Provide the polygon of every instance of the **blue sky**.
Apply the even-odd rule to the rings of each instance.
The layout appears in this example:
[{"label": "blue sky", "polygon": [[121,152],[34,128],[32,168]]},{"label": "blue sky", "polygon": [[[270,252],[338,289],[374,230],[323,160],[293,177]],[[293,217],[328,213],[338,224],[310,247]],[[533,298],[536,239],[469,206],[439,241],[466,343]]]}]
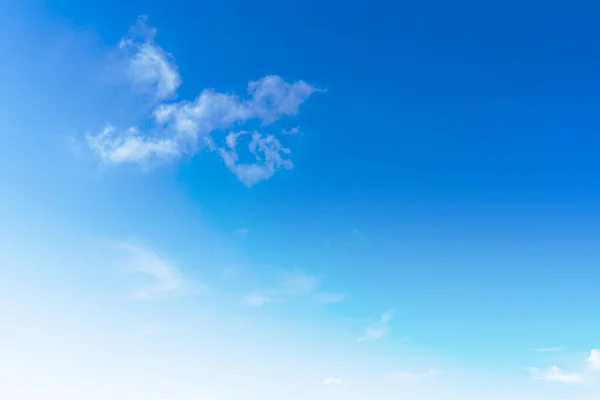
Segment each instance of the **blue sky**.
[{"label": "blue sky", "polygon": [[508,2],[495,6],[475,2],[402,4],[397,2],[274,2],[150,2],[0,1],[0,97],[2,146],[0,153],[0,262],[1,268],[0,335],[0,397],[24,399],[364,399],[594,399],[600,394],[600,325],[597,320],[600,251],[599,114],[598,6],[583,2]]}]

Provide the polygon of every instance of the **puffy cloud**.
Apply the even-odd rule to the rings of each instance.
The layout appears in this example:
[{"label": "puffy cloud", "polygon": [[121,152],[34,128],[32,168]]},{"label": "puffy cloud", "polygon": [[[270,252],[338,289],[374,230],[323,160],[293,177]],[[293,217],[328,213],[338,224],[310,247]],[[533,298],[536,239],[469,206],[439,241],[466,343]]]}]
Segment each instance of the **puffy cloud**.
[{"label": "puffy cloud", "polygon": [[137,128],[130,128],[121,132],[109,124],[98,135],[87,135],[87,141],[89,146],[98,156],[104,162],[115,164],[128,163],[126,162],[143,163],[154,160],[161,161],[167,161],[180,156],[180,144],[172,139],[166,138],[153,138],[142,136]]},{"label": "puffy cloud", "polygon": [[249,163],[240,162],[236,148],[239,136],[248,132],[231,132],[226,139],[227,148],[222,148],[218,149],[219,153],[228,169],[235,174],[239,181],[249,187],[254,185],[273,176],[278,169],[289,169],[293,168],[293,163],[285,157],[290,154],[290,150],[283,147],[279,141],[272,135],[264,136],[258,132],[252,133],[252,138],[248,146],[250,152],[254,158],[253,162]]}]

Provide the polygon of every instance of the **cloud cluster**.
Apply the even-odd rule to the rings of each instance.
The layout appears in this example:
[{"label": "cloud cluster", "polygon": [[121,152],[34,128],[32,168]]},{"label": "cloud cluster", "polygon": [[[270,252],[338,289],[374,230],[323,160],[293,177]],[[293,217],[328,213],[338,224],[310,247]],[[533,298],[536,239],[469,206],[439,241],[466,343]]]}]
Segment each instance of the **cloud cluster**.
[{"label": "cloud cluster", "polygon": [[[297,115],[300,106],[318,89],[303,81],[288,82],[276,75],[269,75],[255,81],[249,81],[245,98],[229,93],[221,93],[211,89],[204,89],[194,100],[174,102],[166,101],[175,97],[181,81],[174,58],[155,43],[156,30],[147,26],[145,17],[141,17],[130,31],[129,36],[121,40],[119,47],[124,60],[123,67],[125,74],[133,85],[147,93],[158,103],[154,108],[147,124],[149,128],[145,130],[134,127],[118,129],[110,125],[100,132],[86,137],[89,146],[105,164],[137,163],[147,165],[151,163],[173,161],[184,155],[192,155],[205,148],[220,155],[228,169],[245,185],[250,186],[269,178],[279,169],[292,169],[293,165],[289,158],[290,150],[284,147],[274,135],[242,131],[230,133],[225,140],[225,146],[217,146],[214,136],[217,132],[234,129],[254,119],[264,127],[284,117]],[[250,163],[241,161],[237,150],[238,138],[247,134],[251,137],[248,147],[254,159]],[[294,134],[300,132],[296,127],[284,133]]]}]

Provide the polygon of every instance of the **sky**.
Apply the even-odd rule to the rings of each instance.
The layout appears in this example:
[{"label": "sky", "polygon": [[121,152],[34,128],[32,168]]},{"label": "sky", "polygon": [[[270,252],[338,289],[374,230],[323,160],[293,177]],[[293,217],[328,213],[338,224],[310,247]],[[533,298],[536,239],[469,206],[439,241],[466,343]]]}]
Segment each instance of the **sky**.
[{"label": "sky", "polygon": [[148,1],[0,0],[0,240],[0,399],[224,400],[385,399],[430,400],[590,400],[600,398],[600,267],[600,160],[600,79],[600,7],[592,2],[415,2],[252,1]]}]

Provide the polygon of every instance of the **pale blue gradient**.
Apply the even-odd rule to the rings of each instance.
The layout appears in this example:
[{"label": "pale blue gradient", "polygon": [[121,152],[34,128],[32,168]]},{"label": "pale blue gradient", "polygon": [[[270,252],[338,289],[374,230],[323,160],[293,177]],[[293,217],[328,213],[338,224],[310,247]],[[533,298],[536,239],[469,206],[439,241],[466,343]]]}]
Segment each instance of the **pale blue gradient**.
[{"label": "pale blue gradient", "polygon": [[[600,301],[599,115],[597,38],[600,9],[590,4],[573,4],[566,13],[555,4],[504,4],[502,11],[478,4],[401,5],[383,1],[373,3],[295,2],[154,2],[0,2],[0,238],[0,398],[15,399],[338,399],[592,400],[600,395],[600,374],[588,359],[591,350],[600,347],[597,307]],[[215,151],[204,150],[152,168],[101,163],[84,138],[101,131],[107,123],[145,128],[154,105],[118,78],[114,67],[118,45],[141,13],[157,31],[156,43],[173,55],[183,82],[174,101],[191,100],[206,88],[245,96],[247,83],[274,74],[292,83],[302,79],[319,89],[300,105],[299,112],[253,128],[276,135],[290,150],[294,168],[281,171],[249,188],[240,182]],[[153,288],[145,301],[135,297],[140,289]],[[297,126],[302,135],[281,134]],[[559,366],[561,376],[549,375],[553,365]],[[224,140],[226,132],[215,132],[215,140]],[[583,383],[564,382],[574,375]]]}]

